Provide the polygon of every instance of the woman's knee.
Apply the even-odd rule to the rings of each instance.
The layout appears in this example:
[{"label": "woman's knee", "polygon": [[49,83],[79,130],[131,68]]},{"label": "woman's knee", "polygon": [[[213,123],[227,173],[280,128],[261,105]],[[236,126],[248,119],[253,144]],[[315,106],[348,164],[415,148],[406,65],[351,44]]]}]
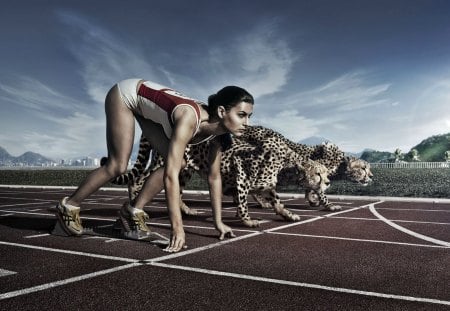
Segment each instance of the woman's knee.
[{"label": "woman's knee", "polygon": [[112,178],[116,177],[122,174],[126,173],[128,166],[128,162],[126,161],[119,161],[112,159],[108,158],[104,166],[107,172],[110,176]]}]

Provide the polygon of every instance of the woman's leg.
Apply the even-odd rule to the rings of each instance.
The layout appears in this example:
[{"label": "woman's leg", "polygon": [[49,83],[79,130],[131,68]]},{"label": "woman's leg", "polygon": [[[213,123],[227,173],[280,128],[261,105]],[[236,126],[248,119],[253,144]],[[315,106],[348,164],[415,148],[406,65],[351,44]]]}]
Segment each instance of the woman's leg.
[{"label": "woman's leg", "polygon": [[68,198],[67,203],[71,205],[79,206],[83,200],[96,191],[102,186],[112,179],[126,171],[134,139],[134,116],[132,112],[122,101],[117,86],[114,86],[109,92],[105,101],[106,125],[106,131],[108,154],[108,159],[105,165],[98,168],[91,172],[74,193]]},{"label": "woman's leg", "polygon": [[[162,126],[147,119],[140,117],[136,117],[144,135],[150,143],[154,150],[155,150],[164,158],[166,158],[168,153],[169,141],[164,132]],[[143,209],[145,205],[149,202],[159,193],[164,189],[164,184],[163,180],[164,172],[164,167],[161,167],[151,174],[145,182],[143,187],[135,200],[134,205],[135,208]]]}]

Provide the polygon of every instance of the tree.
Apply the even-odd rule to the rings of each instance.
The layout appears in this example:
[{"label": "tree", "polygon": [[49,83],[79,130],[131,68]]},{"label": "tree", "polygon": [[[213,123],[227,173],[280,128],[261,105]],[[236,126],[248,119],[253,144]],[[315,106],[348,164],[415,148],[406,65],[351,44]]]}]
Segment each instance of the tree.
[{"label": "tree", "polygon": [[395,158],[395,162],[398,162],[403,158],[401,150],[398,148],[397,148],[394,153]]},{"label": "tree", "polygon": [[444,154],[445,161],[450,162],[450,150],[447,150]]},{"label": "tree", "polygon": [[414,161],[421,161],[419,157],[419,151],[418,153],[417,149],[412,149],[411,152],[411,160]]}]

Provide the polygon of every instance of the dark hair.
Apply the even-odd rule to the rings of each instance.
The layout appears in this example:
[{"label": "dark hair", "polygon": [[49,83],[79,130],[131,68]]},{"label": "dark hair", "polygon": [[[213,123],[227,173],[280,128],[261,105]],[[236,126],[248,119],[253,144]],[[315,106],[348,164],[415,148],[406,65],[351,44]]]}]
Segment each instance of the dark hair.
[{"label": "dark hair", "polygon": [[238,103],[243,102],[249,103],[253,105],[254,103],[254,99],[252,95],[244,89],[240,87],[234,86],[226,86],[220,90],[215,94],[208,96],[208,113],[211,115],[216,115],[217,111],[217,107],[222,106],[227,110],[228,110],[237,105]]}]

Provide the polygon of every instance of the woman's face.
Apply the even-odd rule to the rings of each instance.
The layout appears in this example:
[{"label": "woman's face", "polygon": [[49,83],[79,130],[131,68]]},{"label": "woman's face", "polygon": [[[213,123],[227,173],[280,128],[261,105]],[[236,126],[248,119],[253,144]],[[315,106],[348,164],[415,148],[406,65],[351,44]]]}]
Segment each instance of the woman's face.
[{"label": "woman's face", "polygon": [[241,136],[245,128],[249,123],[249,118],[251,117],[253,110],[253,104],[245,102],[240,102],[229,110],[223,112],[222,123],[226,130],[235,136]]}]

